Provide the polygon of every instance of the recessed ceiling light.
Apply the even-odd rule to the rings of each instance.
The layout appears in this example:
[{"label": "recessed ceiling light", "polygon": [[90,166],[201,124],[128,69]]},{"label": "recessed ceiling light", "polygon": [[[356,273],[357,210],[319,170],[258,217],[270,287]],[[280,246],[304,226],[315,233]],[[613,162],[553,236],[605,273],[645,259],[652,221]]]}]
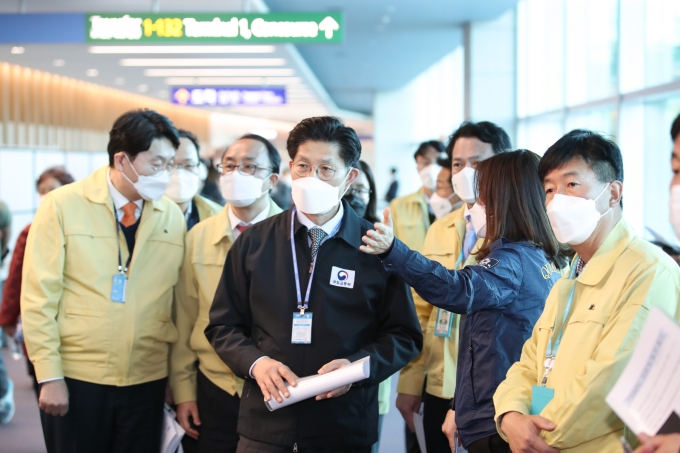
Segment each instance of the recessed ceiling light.
[{"label": "recessed ceiling light", "polygon": [[143,74],[148,77],[171,77],[175,76],[192,77],[203,77],[238,76],[253,76],[257,77],[278,76],[293,76],[295,72],[292,68],[271,69],[245,68],[239,68],[237,69],[146,69]]},{"label": "recessed ceiling light", "polygon": [[11,53],[14,54],[24,54],[26,48],[18,46],[15,46],[11,48]]},{"label": "recessed ceiling light", "polygon": [[124,85],[125,83],[125,79],[122,77],[118,77],[114,79],[114,84],[120,86]]},{"label": "recessed ceiling light", "polygon": [[89,69],[86,71],[86,75],[89,77],[96,77],[99,75],[99,71],[96,69]]},{"label": "recessed ceiling light", "polygon": [[388,5],[386,8],[387,11],[391,13],[395,12],[396,11],[396,7],[393,5]]},{"label": "recessed ceiling light", "polygon": [[55,59],[52,64],[56,67],[61,67],[65,66],[65,60],[63,59]]},{"label": "recessed ceiling light", "polygon": [[381,19],[381,21],[383,24],[387,24],[390,23],[391,19],[392,18],[388,15],[384,15]]},{"label": "recessed ceiling light", "polygon": [[129,58],[120,60],[120,66],[181,66],[194,66],[198,67],[203,66],[285,66],[287,61],[283,58],[147,58]]},{"label": "recessed ceiling light", "polygon": [[88,53],[99,54],[209,54],[232,53],[244,54],[253,53],[275,53],[276,47],[272,45],[245,45],[239,46],[235,45],[219,46],[181,46],[92,46],[88,48]]},{"label": "recessed ceiling light", "polygon": [[137,91],[141,93],[145,93],[149,91],[149,86],[146,84],[141,84],[137,86]]}]

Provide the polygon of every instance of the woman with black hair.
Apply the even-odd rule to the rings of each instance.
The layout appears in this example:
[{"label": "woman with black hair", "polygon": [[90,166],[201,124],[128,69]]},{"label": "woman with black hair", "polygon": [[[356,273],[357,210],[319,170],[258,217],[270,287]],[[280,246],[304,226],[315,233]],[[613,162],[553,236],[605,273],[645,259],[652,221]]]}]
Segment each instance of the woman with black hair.
[{"label": "woman with black hair", "polygon": [[359,163],[360,171],[358,176],[345,195],[344,198],[359,216],[372,223],[380,222],[377,213],[377,199],[375,187],[375,180],[372,171],[367,163],[360,159]]},{"label": "woman with black hair", "polygon": [[412,250],[393,236],[390,213],[386,209],[384,222],[363,236],[362,251],[381,256],[385,269],[395,273],[415,289],[422,298],[435,306],[460,315],[460,341],[454,401],[446,425],[451,425],[453,416],[462,441],[470,453],[485,452],[509,452],[509,446],[497,433],[494,418],[493,394],[511,365],[520,358],[523,344],[529,337],[553,285],[561,276],[560,269],[565,263],[561,247],[553,233],[544,207],[545,195],[538,173],[539,156],[525,149],[498,154],[478,164],[476,185],[478,193],[477,202],[470,211],[473,225],[478,237],[485,239],[477,255],[478,263],[457,271],[448,269]]}]

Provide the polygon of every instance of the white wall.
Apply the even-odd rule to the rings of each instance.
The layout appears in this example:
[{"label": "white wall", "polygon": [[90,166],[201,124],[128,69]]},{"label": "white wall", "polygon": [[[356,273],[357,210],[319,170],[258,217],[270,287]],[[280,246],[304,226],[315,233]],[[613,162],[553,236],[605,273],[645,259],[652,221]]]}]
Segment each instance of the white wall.
[{"label": "white wall", "polygon": [[374,112],[374,148],[372,156],[379,201],[383,198],[389,184],[389,168],[398,167],[400,185],[399,196],[407,195],[422,186],[417,173],[413,155],[419,143],[426,140],[437,139],[446,142],[448,137],[463,120],[463,50],[460,46],[421,74],[406,86],[398,90],[386,92],[378,92],[375,97]]},{"label": "white wall", "polygon": [[[0,199],[6,203],[12,212],[12,235],[9,245],[11,251],[19,234],[32,220],[38,205],[38,198],[35,184],[40,174],[48,168],[55,166],[63,166],[78,180],[85,177],[108,162],[108,155],[104,152],[76,151],[63,151],[46,149],[24,148],[6,148],[0,147]],[[4,266],[0,271],[0,280],[5,279],[11,256],[7,256]]]}]

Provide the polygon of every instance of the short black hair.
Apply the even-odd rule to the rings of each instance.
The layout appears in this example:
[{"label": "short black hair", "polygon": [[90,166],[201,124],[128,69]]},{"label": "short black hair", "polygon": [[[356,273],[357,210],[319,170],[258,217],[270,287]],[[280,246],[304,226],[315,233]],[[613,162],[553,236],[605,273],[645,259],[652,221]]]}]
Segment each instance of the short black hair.
[{"label": "short black hair", "polygon": [[680,113],[675,119],[673,123],[672,124],[670,133],[673,141],[674,142],[680,134]]},{"label": "short black hair", "polygon": [[149,109],[139,109],[127,112],[120,116],[115,122],[109,134],[110,138],[107,149],[109,156],[109,165],[113,167],[114,155],[120,152],[126,152],[132,159],[140,153],[148,150],[153,140],[159,138],[167,138],[176,150],[179,146],[179,134],[172,122],[165,116]]},{"label": "short black hair", "polygon": [[539,177],[542,182],[551,171],[562,167],[575,158],[580,158],[593,169],[600,183],[609,183],[615,181],[624,182],[623,158],[620,149],[613,141],[606,138],[600,134],[589,130],[577,129],[566,134],[550,147],[541,159],[538,167]]},{"label": "short black hair", "polygon": [[509,136],[504,129],[494,123],[487,121],[475,122],[465,121],[457,128],[449,138],[448,144],[446,148],[446,155],[452,160],[452,152],[456,142],[459,138],[466,137],[476,138],[485,143],[491,144],[494,154],[511,150],[512,146]]},{"label": "short black hair", "polygon": [[425,156],[430,148],[432,148],[436,150],[438,154],[445,152],[445,146],[441,141],[433,140],[421,142],[414,154],[414,159],[417,159],[418,156]]},{"label": "short black hair", "polygon": [[438,157],[436,163],[441,167],[450,169],[452,166],[452,160],[447,157]]},{"label": "short black hair", "polygon": [[185,138],[191,141],[195,147],[197,152],[197,156],[200,161],[200,149],[199,140],[197,136],[191,132],[183,129],[178,129],[178,134],[179,138]]},{"label": "short black hair", "polygon": [[315,141],[338,145],[339,149],[339,153],[346,166],[357,168],[358,162],[361,156],[361,143],[354,129],[346,126],[341,120],[335,117],[327,116],[305,118],[290,131],[287,141],[287,149],[290,157],[293,161],[298,151],[299,146],[308,141]]},{"label": "short black hair", "polygon": [[273,144],[268,140],[260,135],[248,133],[239,138],[239,140],[248,139],[255,140],[260,142],[264,144],[267,150],[271,166],[271,170],[275,173],[278,174],[280,170],[281,160],[280,154]]}]

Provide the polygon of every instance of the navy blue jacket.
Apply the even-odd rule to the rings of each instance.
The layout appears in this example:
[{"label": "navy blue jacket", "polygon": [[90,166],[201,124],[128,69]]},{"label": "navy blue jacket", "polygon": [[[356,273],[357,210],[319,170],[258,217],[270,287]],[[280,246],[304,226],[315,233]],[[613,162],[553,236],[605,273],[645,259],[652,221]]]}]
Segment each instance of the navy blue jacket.
[{"label": "navy blue jacket", "polygon": [[460,322],[460,336],[454,404],[458,428],[465,447],[479,439],[495,434],[493,395],[512,364],[520,359],[522,348],[544,308],[545,301],[553,285],[561,276],[560,272],[539,247],[527,242],[511,242],[501,239],[491,244],[489,255],[478,263],[458,271],[449,270],[408,247],[396,238],[392,250],[383,262],[385,269],[396,273],[426,301],[438,307],[462,315]]}]

